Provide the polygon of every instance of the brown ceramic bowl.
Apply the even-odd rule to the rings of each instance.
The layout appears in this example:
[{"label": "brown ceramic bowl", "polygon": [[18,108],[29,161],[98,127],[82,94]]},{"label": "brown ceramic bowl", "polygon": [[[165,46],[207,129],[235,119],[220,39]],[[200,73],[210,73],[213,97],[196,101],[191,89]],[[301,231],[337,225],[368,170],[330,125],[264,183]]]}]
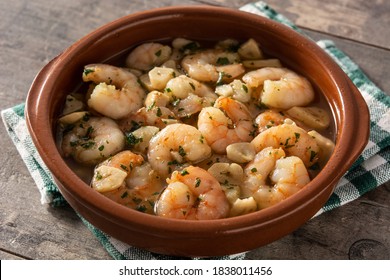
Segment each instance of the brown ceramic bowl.
[{"label": "brown ceramic bowl", "polygon": [[[323,206],[330,196],[336,184],[360,154],[367,142],[369,133],[369,115],[367,107],[359,92],[335,62],[314,43],[285,26],[259,16],[231,9],[210,7],[194,6],[190,7],[170,7],[137,13],[121,18],[98,29],[80,40],[62,53],[42,69],[33,83],[27,98],[26,116],[29,129],[34,142],[42,158],[55,177],[62,194],[73,208],[95,226],[110,235],[131,245],[159,253],[184,256],[215,256],[242,252],[267,244],[292,232],[308,220]],[[253,213],[237,217],[208,221],[191,221],[166,219],[132,210],[111,201],[90,188],[67,165],[56,148],[55,137],[56,121],[66,95],[80,85],[83,66],[90,63],[103,62],[143,42],[174,38],[176,37],[212,40],[231,38],[242,40],[253,38],[262,44],[262,49],[272,57],[277,57],[288,67],[308,77],[325,96],[333,113],[336,131],[336,147],[329,161],[320,174],[298,193],[275,206]]]}]

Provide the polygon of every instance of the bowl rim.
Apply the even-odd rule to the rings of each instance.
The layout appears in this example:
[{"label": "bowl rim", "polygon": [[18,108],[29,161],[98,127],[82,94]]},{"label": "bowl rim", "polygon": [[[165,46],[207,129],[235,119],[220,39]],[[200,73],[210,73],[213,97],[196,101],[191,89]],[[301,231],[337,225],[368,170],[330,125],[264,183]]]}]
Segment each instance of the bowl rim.
[{"label": "bowl rim", "polygon": [[[345,103],[342,97],[352,90],[359,100],[360,94],[338,65],[314,42],[284,25],[264,17],[235,9],[209,6],[171,6],[138,12],[122,17],[104,25],[80,39],[65,50],[44,67],[35,79],[29,91],[26,103],[26,118],[32,139],[42,159],[57,180],[82,203],[86,203],[89,208],[100,215],[108,215],[114,218],[115,223],[124,223],[136,231],[135,227],[141,231],[148,229],[152,225],[157,229],[155,234],[158,235],[162,232],[180,232],[192,235],[205,235],[212,231],[218,234],[248,227],[263,227],[297,211],[329,188],[334,186],[361,152],[368,140],[369,115],[363,120],[367,125],[348,123],[344,120],[356,118],[356,105],[360,109],[359,114],[368,114],[365,102],[357,101],[358,105]],[[316,57],[324,62],[330,70],[329,74],[334,83],[338,85],[340,97],[344,110],[336,113],[336,118],[342,119],[342,125],[338,127],[335,151],[324,168],[312,181],[296,194],[288,198],[274,206],[242,216],[206,221],[177,220],[150,215],[128,208],[112,201],[93,190],[85,183],[70,169],[62,158],[59,152],[54,153],[50,147],[55,147],[55,135],[51,129],[50,120],[47,116],[43,116],[40,112],[45,111],[45,99],[40,97],[44,94],[44,90],[53,85],[54,78],[60,74],[58,66],[64,65],[74,57],[78,51],[85,50],[98,41],[105,39],[107,35],[132,23],[153,17],[162,17],[175,15],[183,17],[194,12],[206,15],[231,16],[239,18],[245,17],[247,21],[251,21],[256,24],[263,24],[274,30],[299,41]],[[356,130],[360,132],[365,141],[355,142]],[[339,154],[344,155],[349,154],[348,159],[340,160]],[[39,123],[44,125],[42,130],[36,131],[36,127]],[[347,126],[353,126],[349,133],[342,133],[347,130]],[[350,143],[355,143],[351,153]],[[336,176],[330,176],[336,171]]]}]

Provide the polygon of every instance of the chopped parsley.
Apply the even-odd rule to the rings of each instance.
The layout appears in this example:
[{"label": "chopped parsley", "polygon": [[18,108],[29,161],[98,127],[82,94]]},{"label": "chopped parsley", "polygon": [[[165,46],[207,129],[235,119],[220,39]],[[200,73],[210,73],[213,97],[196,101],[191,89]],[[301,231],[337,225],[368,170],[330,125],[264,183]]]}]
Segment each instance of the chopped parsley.
[{"label": "chopped parsley", "polygon": [[216,62],[216,65],[226,65],[230,64],[230,62],[228,58],[226,57],[219,57]]},{"label": "chopped parsley", "polygon": [[254,137],[256,136],[257,129],[256,128],[252,130],[249,134],[249,136]]},{"label": "chopped parsley", "polygon": [[196,42],[191,42],[183,46],[180,50],[181,52],[185,52],[187,50],[193,52],[199,49],[200,47],[198,43]]},{"label": "chopped parsley", "polygon": [[183,176],[187,175],[190,173],[185,169],[184,169],[179,173]]},{"label": "chopped parsley", "polygon": [[147,211],[147,207],[144,205],[140,205],[138,206],[137,206],[136,210],[140,212],[146,213],[145,212]]},{"label": "chopped parsley", "polygon": [[137,197],[133,197],[132,199],[134,203],[138,204],[142,202],[142,199]]},{"label": "chopped parsley", "polygon": [[71,141],[70,144],[71,147],[74,147],[78,145],[79,143],[79,141],[77,140],[73,141]]},{"label": "chopped parsley", "polygon": [[176,160],[171,160],[173,161],[170,161],[166,164],[169,165],[177,165],[180,163]]},{"label": "chopped parsley", "polygon": [[313,171],[321,169],[320,168],[320,166],[318,162],[309,167],[309,169]]},{"label": "chopped parsley", "polygon": [[91,137],[92,132],[93,134],[94,128],[91,126],[89,126],[87,130],[85,135],[82,137],[81,138],[81,139],[86,141],[90,139]]},{"label": "chopped parsley", "polygon": [[127,144],[131,147],[132,147],[141,142],[143,142],[143,141],[142,137],[136,137],[133,133],[129,132],[131,133],[126,133],[125,138]]},{"label": "chopped parsley", "polygon": [[81,143],[83,144],[79,145],[85,149],[89,149],[92,148],[95,144],[95,142],[93,141],[87,141],[89,142]]},{"label": "chopped parsley", "polygon": [[91,116],[87,113],[83,116],[82,120],[85,122],[89,121],[90,117]]},{"label": "chopped parsley", "polygon": [[86,68],[85,70],[84,68],[83,74],[86,76],[89,74],[94,72],[95,70],[94,69]]},{"label": "chopped parsley", "polygon": [[317,155],[317,153],[315,151],[311,150],[310,153],[310,162],[312,162],[315,158]]},{"label": "chopped parsley", "polygon": [[147,111],[153,110],[152,109],[155,105],[155,101],[147,107]]},{"label": "chopped parsley", "polygon": [[126,190],[121,196],[122,199],[126,198],[128,196],[128,192]]},{"label": "chopped parsley", "polygon": [[100,180],[104,178],[103,177],[99,171],[97,171],[96,174],[95,178],[96,180]]},{"label": "chopped parsley", "polygon": [[268,109],[268,106],[262,102],[261,102],[258,104],[255,105],[260,109]]},{"label": "chopped parsley", "polygon": [[293,147],[294,145],[289,144],[289,140],[291,140],[291,139],[289,136],[286,140],[286,143],[285,141],[284,145],[286,149]]},{"label": "chopped parsley", "polygon": [[242,88],[247,94],[248,92],[248,87],[244,84],[242,84]]},{"label": "chopped parsley", "polygon": [[64,128],[63,133],[64,134],[66,134],[74,129],[75,125],[73,124],[69,124]]},{"label": "chopped parsley", "polygon": [[174,107],[178,106],[179,102],[180,104],[181,99],[175,97],[175,98],[171,103]]},{"label": "chopped parsley", "polygon": [[218,86],[223,84],[223,80],[226,76],[226,78],[231,78],[231,75],[228,74],[222,71],[220,72],[218,72],[218,79],[216,83],[217,87]]},{"label": "chopped parsley", "polygon": [[186,153],[183,147],[181,146],[179,146],[179,150],[178,151],[180,155],[180,156],[185,157],[186,155]]},{"label": "chopped parsley", "polygon": [[160,107],[157,107],[156,117],[157,115],[157,117],[161,117],[162,115],[162,111]]},{"label": "chopped parsley", "polygon": [[229,182],[226,178],[225,181],[221,184],[225,185],[229,185]]},{"label": "chopped parsley", "polygon": [[134,131],[141,127],[141,124],[133,120],[131,120],[131,126],[132,124],[131,131]]},{"label": "chopped parsley", "polygon": [[200,186],[201,180],[198,176],[195,180],[195,186],[196,188]]}]

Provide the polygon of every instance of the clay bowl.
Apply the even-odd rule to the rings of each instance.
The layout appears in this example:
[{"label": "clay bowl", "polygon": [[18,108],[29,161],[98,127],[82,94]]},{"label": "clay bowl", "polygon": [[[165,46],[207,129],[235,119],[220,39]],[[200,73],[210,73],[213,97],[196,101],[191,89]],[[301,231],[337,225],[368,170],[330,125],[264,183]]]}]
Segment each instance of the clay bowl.
[{"label": "clay bowl", "polygon": [[[142,12],[123,17],[96,30],[72,45],[42,69],[33,83],[27,98],[26,111],[26,118],[31,135],[40,155],[54,176],[62,194],[73,208],[95,226],[110,235],[131,245],[146,249],[153,252],[179,256],[216,256],[247,251],[272,242],[292,232],[316,214],[329,198],[336,184],[360,154],[368,141],[369,129],[369,115],[367,107],[359,92],[332,59],[315,44],[287,27],[262,17],[231,9],[210,7],[190,6],[192,7],[170,7]],[[83,66],[91,63],[104,62],[143,42],[170,39],[177,37],[185,37],[202,40],[214,40],[232,38],[244,41],[249,38],[253,38],[262,44],[262,49],[272,57],[277,57],[288,67],[309,78],[314,85],[324,94],[334,115],[336,147],[333,154],[321,173],[301,191],[275,206],[253,213],[237,217],[208,221],[191,221],[167,219],[142,213],[122,206],[111,201],[93,190],[76,175],[67,165],[56,148],[55,137],[56,121],[66,95],[80,85]]]}]

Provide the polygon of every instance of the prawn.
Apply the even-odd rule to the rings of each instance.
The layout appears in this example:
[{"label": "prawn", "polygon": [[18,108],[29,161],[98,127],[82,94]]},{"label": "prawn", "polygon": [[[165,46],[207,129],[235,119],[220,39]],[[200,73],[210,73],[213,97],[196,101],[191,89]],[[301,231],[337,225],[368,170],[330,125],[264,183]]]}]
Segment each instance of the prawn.
[{"label": "prawn", "polygon": [[138,70],[147,71],[151,69],[155,66],[160,65],[168,60],[172,54],[172,50],[169,46],[158,43],[151,42],[149,43],[145,43],[136,47],[135,49],[130,52],[126,59],[126,65],[130,68],[134,68]]},{"label": "prawn", "polygon": [[211,154],[211,149],[204,138],[201,132],[193,126],[185,124],[170,124],[157,133],[150,141],[148,153],[148,159],[153,169],[157,171],[161,175],[166,177],[169,173],[187,163],[196,163],[208,158]]},{"label": "prawn", "polygon": [[153,104],[148,107],[144,107],[122,119],[118,122],[120,127],[123,131],[127,131],[132,130],[135,125],[135,127],[142,126],[155,126],[159,128],[163,128],[169,124],[175,123],[179,122],[175,114],[169,109],[165,107],[156,106]]},{"label": "prawn", "polygon": [[183,58],[181,64],[183,68],[191,78],[195,79],[202,82],[212,82],[216,83],[217,81],[233,79],[241,75],[245,72],[245,69],[240,62],[239,64],[240,58],[237,53],[224,51],[220,50],[205,50],[197,53],[188,55]]},{"label": "prawn", "polygon": [[216,101],[213,107],[207,107],[202,109],[198,117],[198,129],[205,137],[208,144],[210,145],[214,152],[221,154],[226,153],[226,147],[230,144],[238,142],[248,142],[252,140],[254,128],[250,113],[246,106],[242,103],[229,97],[219,97]]},{"label": "prawn", "polygon": [[[272,206],[289,197],[297,192],[310,182],[310,178],[306,168],[301,159],[295,156],[285,157],[284,151],[281,149],[275,149],[268,147],[257,154],[254,160],[245,167],[246,180],[243,185],[242,190],[243,195],[254,198],[257,203],[259,209],[263,209]],[[269,181],[273,184],[271,185],[266,183]]]},{"label": "prawn", "polygon": [[155,205],[155,212],[157,216],[168,218],[202,220],[218,219],[227,217],[229,213],[230,207],[229,203],[218,181],[212,175],[202,168],[192,166],[188,166],[182,170],[173,172],[171,178],[167,180],[168,185],[164,190]]},{"label": "prawn", "polygon": [[266,110],[258,115],[255,119],[255,124],[257,128],[258,133],[260,133],[271,127],[277,126],[278,125],[283,124],[286,118],[282,113],[275,110]]},{"label": "prawn", "polygon": [[92,93],[87,103],[89,107],[105,116],[115,119],[120,119],[137,110],[142,107],[143,100],[145,96],[145,92],[137,80],[137,77],[126,69],[104,64],[91,64],[84,67],[83,78],[85,82],[91,81],[97,84]]},{"label": "prawn", "polygon": [[81,120],[71,125],[71,129],[65,132],[63,138],[61,145],[64,156],[67,157],[72,156],[76,161],[86,165],[94,165],[100,162],[122,150],[125,145],[125,136],[116,123],[111,119],[104,117],[90,117],[89,115],[85,115]]},{"label": "prawn", "polygon": [[192,115],[200,111],[204,107],[210,106],[214,103],[218,96],[214,93],[212,89],[204,84],[184,75],[181,75],[168,81],[165,91],[168,96],[170,96],[171,103],[174,107],[174,111],[178,117],[187,117]]},{"label": "prawn", "polygon": [[144,103],[146,108],[147,107],[151,107],[156,106],[161,107],[165,107],[169,104],[170,98],[166,93],[153,90],[147,94]]},{"label": "prawn", "polygon": [[270,128],[258,134],[251,142],[254,146],[257,153],[267,147],[282,148],[285,152],[287,156],[296,156],[300,158],[304,163],[307,168],[315,164],[318,160],[319,147],[315,139],[311,136],[303,129],[299,127],[294,124],[285,123],[280,125]]},{"label": "prawn", "polygon": [[251,89],[262,89],[259,102],[271,108],[288,109],[297,106],[305,106],[314,100],[315,94],[310,82],[304,77],[288,69],[284,68],[265,67],[247,73],[241,78]]},{"label": "prawn", "polygon": [[163,187],[163,182],[159,176],[153,171],[148,163],[145,163],[143,157],[127,150],[119,153],[98,165],[95,169],[91,184],[92,188],[101,193],[110,199],[123,205],[136,210],[152,214],[154,203]]}]

